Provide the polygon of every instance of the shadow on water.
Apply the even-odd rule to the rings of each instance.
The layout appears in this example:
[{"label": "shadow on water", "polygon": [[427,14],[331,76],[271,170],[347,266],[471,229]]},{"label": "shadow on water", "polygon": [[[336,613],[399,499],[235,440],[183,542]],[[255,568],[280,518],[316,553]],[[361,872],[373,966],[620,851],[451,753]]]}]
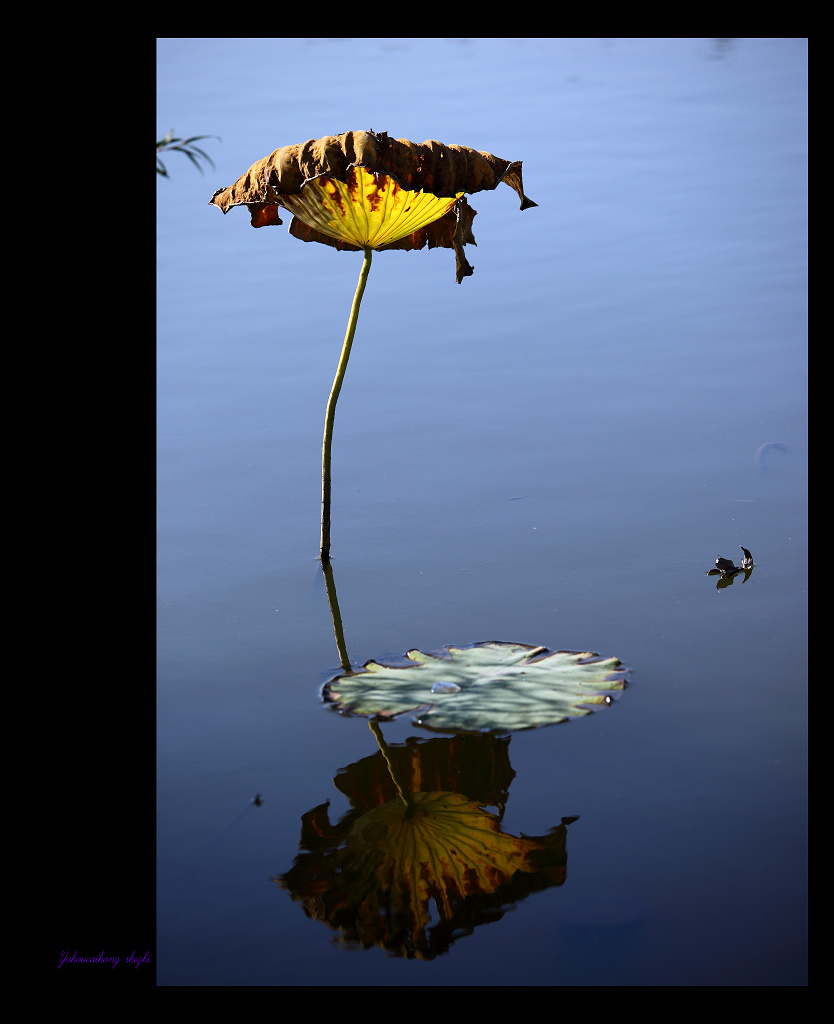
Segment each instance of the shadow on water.
[{"label": "shadow on water", "polygon": [[[299,856],[289,871],[272,879],[299,903],[308,917],[325,923],[338,934],[337,943],[352,949],[378,947],[395,956],[430,960],[449,951],[454,942],[473,933],[477,927],[500,920],[508,909],[527,896],[565,883],[567,870],[567,829],[579,816],[565,817],[544,836],[510,835],[501,826],[514,774],[509,757],[510,736],[465,734],[429,739],[410,737],[405,743],[387,744],[377,717],[368,723],[379,750],[340,771],[332,781],[350,804],[350,810],[333,824],[326,801],[303,814]],[[352,672],[330,561],[321,563],[341,666],[346,673]]]}]

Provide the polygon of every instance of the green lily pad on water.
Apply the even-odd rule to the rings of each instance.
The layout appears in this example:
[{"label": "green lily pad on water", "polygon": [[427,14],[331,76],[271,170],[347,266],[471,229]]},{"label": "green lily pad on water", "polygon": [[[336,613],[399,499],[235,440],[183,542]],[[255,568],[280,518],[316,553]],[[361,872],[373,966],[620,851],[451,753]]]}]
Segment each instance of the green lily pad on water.
[{"label": "green lily pad on water", "polygon": [[413,649],[406,654],[409,664],[394,666],[368,661],[362,669],[337,676],[323,687],[322,699],[344,713],[387,719],[411,711],[420,712],[415,724],[438,731],[479,733],[516,731],[553,724],[592,713],[598,706],[611,703],[612,693],[625,689],[628,670],[617,658],[603,658],[591,652],[551,651],[544,647],[503,642],[482,642],[462,647],[450,646],[429,655]]}]

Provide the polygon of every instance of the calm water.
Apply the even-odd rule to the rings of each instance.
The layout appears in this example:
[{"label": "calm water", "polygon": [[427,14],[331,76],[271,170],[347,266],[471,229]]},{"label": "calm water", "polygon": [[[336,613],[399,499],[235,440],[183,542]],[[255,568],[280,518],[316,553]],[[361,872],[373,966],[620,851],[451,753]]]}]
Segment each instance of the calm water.
[{"label": "calm water", "polygon": [[[158,978],[159,985],[803,985],[806,981],[806,41],[789,39],[160,39],[158,133],[219,135],[202,143],[217,165],[203,176],[179,153],[165,157],[171,180],[158,180],[159,379]],[[569,724],[515,734],[501,749],[506,795],[502,832],[541,837],[568,816],[563,883],[506,893],[488,906],[462,906],[446,935],[435,911],[421,958],[365,929],[367,950],[350,941],[351,924],[274,881],[303,867],[302,815],[339,822],[368,790],[362,772],[381,763],[368,723],[327,712],[317,690],[340,665],[318,553],[321,426],[362,257],[292,240],[284,228],[252,230],[244,210],[223,217],[207,200],[275,147],[357,128],[420,141],[431,137],[523,160],[525,192],[540,205],[521,214],[509,188],[475,195],[474,276],[456,285],[451,251],[376,254],[335,424],[332,568],[351,661],[498,639],[615,655],[632,668],[630,687],[613,707]],[[721,590],[706,573],[718,556],[741,559],[740,544],[753,551],[755,572]],[[398,757],[433,736],[404,719],[383,728]],[[485,789],[467,796],[489,805],[485,772],[461,755],[444,787],[471,773]]]}]

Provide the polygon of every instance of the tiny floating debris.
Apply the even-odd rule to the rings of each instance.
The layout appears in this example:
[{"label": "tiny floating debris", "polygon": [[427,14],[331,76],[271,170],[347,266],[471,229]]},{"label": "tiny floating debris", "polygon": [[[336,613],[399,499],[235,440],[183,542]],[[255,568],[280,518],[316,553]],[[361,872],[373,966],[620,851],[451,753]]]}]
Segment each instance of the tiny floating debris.
[{"label": "tiny floating debris", "polygon": [[449,694],[456,693],[461,691],[461,687],[452,682],[437,681],[431,688],[431,693],[436,694]]}]

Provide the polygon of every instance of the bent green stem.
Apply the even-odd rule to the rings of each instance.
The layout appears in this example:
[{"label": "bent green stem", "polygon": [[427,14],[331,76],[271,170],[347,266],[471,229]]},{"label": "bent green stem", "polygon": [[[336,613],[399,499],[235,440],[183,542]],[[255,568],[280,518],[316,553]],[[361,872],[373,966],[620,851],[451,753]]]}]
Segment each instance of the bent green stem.
[{"label": "bent green stem", "polygon": [[347,366],[358,319],[359,310],[372,259],[372,248],[364,247],[364,258],[352,306],[346,334],[336,374],[327,405],[322,454],[322,508],[320,558],[322,563],[328,563],[330,556],[331,454],[333,428],[336,406]]}]

